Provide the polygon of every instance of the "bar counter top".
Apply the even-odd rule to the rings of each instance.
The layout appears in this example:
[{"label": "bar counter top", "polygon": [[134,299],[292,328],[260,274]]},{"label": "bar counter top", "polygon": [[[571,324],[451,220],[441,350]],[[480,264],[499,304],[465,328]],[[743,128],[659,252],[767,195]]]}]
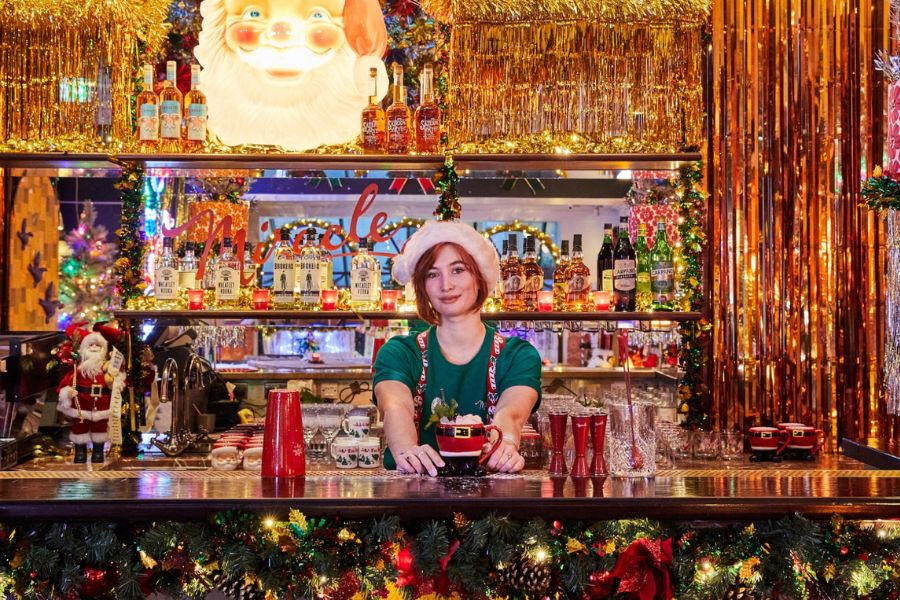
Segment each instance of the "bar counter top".
[{"label": "bar counter top", "polygon": [[121,464],[77,466],[61,459],[35,462],[18,471],[0,472],[0,520],[97,520],[198,519],[220,510],[239,509],[282,515],[294,507],[309,515],[340,515],[346,518],[366,518],[393,513],[412,520],[447,517],[458,511],[473,515],[495,512],[521,517],[555,515],[561,518],[603,519],[641,517],[665,520],[700,519],[720,520],[769,518],[796,513],[818,518],[840,513],[848,518],[900,518],[900,470],[867,470],[863,464],[841,456],[824,456],[813,462],[758,463],[688,462],[678,468],[661,469],[653,479],[593,478],[550,478],[545,471],[529,471],[514,475],[492,474],[484,477],[434,479],[378,470],[325,471],[315,467],[302,479],[264,479],[254,472],[156,468],[152,461],[145,461],[146,468],[119,468]]}]

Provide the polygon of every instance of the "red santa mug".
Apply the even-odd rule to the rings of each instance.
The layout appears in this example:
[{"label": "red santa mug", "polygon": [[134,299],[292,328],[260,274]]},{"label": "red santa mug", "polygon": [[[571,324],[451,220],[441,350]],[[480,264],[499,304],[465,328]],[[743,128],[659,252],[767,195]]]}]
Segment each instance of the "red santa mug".
[{"label": "red santa mug", "polygon": [[749,444],[751,451],[758,452],[778,452],[787,439],[787,431],[772,427],[757,426],[749,428],[748,433]]},{"label": "red santa mug", "polygon": [[[496,426],[477,423],[473,424],[437,423],[436,438],[440,454],[446,457],[473,457],[481,455],[478,463],[484,463],[499,446],[502,440],[502,433]],[[490,431],[496,431],[497,439],[486,453],[482,454],[482,448],[487,443]]]},{"label": "red santa mug", "polygon": [[781,430],[786,432],[786,442],[781,451],[785,449],[807,451],[816,454],[824,444],[825,438],[823,430],[802,424],[796,423],[780,423],[776,426]]}]

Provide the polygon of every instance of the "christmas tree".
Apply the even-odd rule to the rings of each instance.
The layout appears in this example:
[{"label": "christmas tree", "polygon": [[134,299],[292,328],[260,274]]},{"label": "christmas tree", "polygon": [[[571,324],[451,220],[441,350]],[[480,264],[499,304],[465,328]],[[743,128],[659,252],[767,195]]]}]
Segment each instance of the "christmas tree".
[{"label": "christmas tree", "polygon": [[115,284],[113,269],[117,248],[115,243],[107,241],[108,229],[95,223],[97,216],[92,201],[87,200],[81,213],[79,225],[65,236],[61,254],[60,281],[60,301],[65,305],[61,311],[59,325],[64,328],[74,320],[92,322],[107,320],[112,296]]}]

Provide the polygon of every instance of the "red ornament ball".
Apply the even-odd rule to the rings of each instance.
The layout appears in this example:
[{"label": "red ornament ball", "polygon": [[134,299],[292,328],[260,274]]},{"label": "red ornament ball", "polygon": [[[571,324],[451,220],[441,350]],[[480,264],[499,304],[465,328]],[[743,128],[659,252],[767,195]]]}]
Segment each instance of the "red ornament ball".
[{"label": "red ornament ball", "polygon": [[83,575],[84,579],[78,590],[79,594],[83,597],[88,598],[93,598],[105,595],[110,594],[115,581],[115,575],[112,571],[105,569],[88,566],[84,568]]},{"label": "red ornament ball", "polygon": [[846,546],[841,546],[840,551],[840,552],[842,556],[846,556],[848,554],[849,550]]}]

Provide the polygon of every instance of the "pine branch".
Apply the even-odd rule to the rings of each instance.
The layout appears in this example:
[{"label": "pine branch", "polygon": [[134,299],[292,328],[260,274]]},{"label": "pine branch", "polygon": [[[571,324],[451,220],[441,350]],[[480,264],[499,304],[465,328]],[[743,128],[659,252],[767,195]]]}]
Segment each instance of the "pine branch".
[{"label": "pine branch", "polygon": [[392,541],[401,527],[400,518],[394,514],[387,516],[383,516],[375,520],[371,529],[371,534],[375,539],[379,543],[387,541]]},{"label": "pine branch", "polygon": [[237,573],[252,573],[256,571],[259,562],[259,558],[255,552],[244,544],[239,543],[227,545],[223,550],[222,553],[221,565],[222,571],[228,573],[232,576]]},{"label": "pine branch", "polygon": [[581,593],[590,575],[594,569],[594,561],[588,556],[575,556],[570,559],[566,566],[564,574],[564,584],[567,590],[577,594]]},{"label": "pine branch", "polygon": [[449,534],[447,528],[443,523],[436,521],[431,521],[423,527],[416,539],[415,558],[416,566],[422,570],[425,574],[430,575],[436,572],[438,568],[438,560],[446,554],[449,547]]}]

